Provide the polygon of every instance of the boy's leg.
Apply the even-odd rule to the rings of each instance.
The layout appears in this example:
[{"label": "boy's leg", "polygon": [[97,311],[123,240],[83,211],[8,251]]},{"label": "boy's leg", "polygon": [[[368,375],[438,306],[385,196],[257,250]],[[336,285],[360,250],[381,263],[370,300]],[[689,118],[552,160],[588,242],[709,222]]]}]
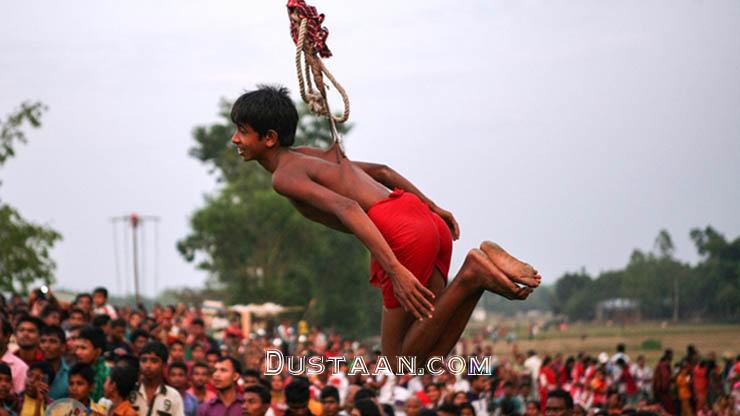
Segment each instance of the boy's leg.
[{"label": "boy's leg", "polygon": [[[410,325],[398,348],[398,331],[394,334],[385,331],[382,336],[392,336],[396,339],[384,341],[391,348],[387,352],[397,355],[416,356],[419,363],[425,362],[433,351],[445,348],[449,350],[456,340],[452,341],[453,335],[459,337],[477,301],[484,290],[489,290],[510,299],[525,299],[533,289],[527,288],[520,288],[510,280],[498,269],[493,264],[481,250],[471,250],[458,274],[449,286],[436,299],[433,317],[422,321],[414,320]],[[398,309],[384,313],[384,318],[399,319],[406,312]],[[452,333],[444,337],[445,345],[437,345],[443,335],[448,331]],[[395,329],[401,329],[406,325],[397,325]],[[471,298],[476,301],[468,303]],[[394,326],[389,323],[388,327]]]}]

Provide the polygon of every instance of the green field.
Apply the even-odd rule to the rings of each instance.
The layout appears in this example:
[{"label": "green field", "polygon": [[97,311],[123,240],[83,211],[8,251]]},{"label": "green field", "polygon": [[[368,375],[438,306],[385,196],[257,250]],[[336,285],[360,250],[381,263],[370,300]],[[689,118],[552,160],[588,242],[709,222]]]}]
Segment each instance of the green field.
[{"label": "green field", "polygon": [[[515,328],[517,336],[515,343],[520,351],[525,352],[530,349],[537,351],[539,355],[561,353],[567,356],[583,352],[594,355],[603,351],[613,354],[615,347],[620,342],[626,345],[628,355],[633,358],[641,354],[645,356],[648,364],[652,366],[656,363],[665,348],[673,348],[676,360],[683,356],[688,344],[693,344],[702,355],[714,351],[719,358],[724,353],[740,354],[740,325],[669,323],[664,325],[656,322],[644,322],[625,326],[598,324],[580,324],[570,325],[567,331],[561,332],[554,328],[544,332],[540,332],[534,340],[526,340],[526,329],[520,326]],[[511,353],[512,345],[500,340],[493,345],[495,355],[507,355]],[[660,342],[660,348],[644,349],[642,345],[645,340],[655,340]],[[581,339],[584,333],[586,339]]]}]

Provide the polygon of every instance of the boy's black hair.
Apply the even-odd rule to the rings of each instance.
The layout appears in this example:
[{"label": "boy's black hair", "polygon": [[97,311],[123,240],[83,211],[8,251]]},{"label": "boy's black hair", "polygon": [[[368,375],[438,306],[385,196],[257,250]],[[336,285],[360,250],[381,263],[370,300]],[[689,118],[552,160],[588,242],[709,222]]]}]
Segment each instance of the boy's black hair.
[{"label": "boy's black hair", "polygon": [[183,362],[179,361],[175,361],[173,362],[168,364],[167,368],[168,374],[170,370],[177,368],[177,369],[181,369],[186,375],[188,374],[188,370],[187,365]]},{"label": "boy's black hair", "polygon": [[242,371],[241,375],[244,377],[254,377],[258,379],[261,377],[261,373],[257,369],[251,368],[247,368]]},{"label": "boy's black hair", "polygon": [[361,416],[382,416],[378,407],[376,403],[373,400],[365,398],[367,399],[362,399],[355,402],[354,407],[360,412]]},{"label": "boy's black hair", "polygon": [[340,402],[338,389],[335,386],[331,385],[326,385],[321,391],[320,397],[322,401],[323,400],[330,397],[335,399],[338,403]]},{"label": "boy's black hair", "polygon": [[169,347],[171,348],[175,345],[179,345],[185,347],[185,343],[181,340],[179,339],[175,339],[175,340],[169,343]]},{"label": "boy's black hair", "polygon": [[138,378],[138,368],[130,366],[115,366],[110,371],[109,376],[110,380],[114,383],[116,390],[122,398],[126,399],[135,388]]},{"label": "boy's black hair", "polygon": [[40,370],[46,375],[48,380],[47,384],[51,384],[53,381],[55,376],[55,372],[53,368],[49,362],[45,361],[37,361],[32,363],[28,367],[28,371],[36,369]]},{"label": "boy's black hair", "polygon": [[92,295],[88,293],[79,293],[75,298],[74,304],[77,304],[81,298],[85,297],[89,298],[92,303]]},{"label": "boy's black hair", "polygon": [[90,385],[94,385],[95,381],[95,372],[91,366],[87,364],[81,363],[78,362],[72,366],[69,370],[69,377],[74,375],[78,375],[85,379]]},{"label": "boy's black hair", "polygon": [[94,316],[92,321],[92,325],[99,328],[104,326],[110,322],[111,320],[110,316],[106,314],[98,314]]},{"label": "boy's black hair", "polygon": [[167,347],[159,341],[150,341],[143,347],[139,353],[140,357],[145,354],[153,354],[158,356],[164,364],[168,361],[169,353]]},{"label": "boy's black hair", "polygon": [[115,363],[114,366],[117,367],[130,367],[134,369],[138,375],[139,364],[139,360],[136,356],[129,354],[123,355],[116,355],[114,358]]},{"label": "boy's black hair", "polygon": [[471,413],[475,416],[476,414],[475,408],[473,407],[471,403],[467,402],[463,402],[459,407],[460,412],[461,414],[463,409],[467,409],[471,410]]},{"label": "boy's black hair", "polygon": [[12,373],[10,367],[4,362],[0,362],[0,375],[5,375],[11,378],[11,382],[12,380]]},{"label": "boy's black hair", "polygon": [[241,376],[242,370],[242,365],[240,361],[233,357],[226,355],[228,356],[223,356],[217,359],[216,363],[222,363],[220,362],[228,361],[230,362],[235,373],[240,374]]},{"label": "boy's black hair", "polygon": [[110,321],[112,329],[113,328],[120,327],[125,328],[127,327],[127,323],[125,319],[121,318],[117,318]]},{"label": "boy's black hair", "polygon": [[291,404],[307,404],[309,400],[309,395],[310,383],[305,377],[297,376],[285,387],[285,395],[286,403]]},{"label": "boy's black hair", "polygon": [[449,403],[445,403],[441,405],[437,408],[438,413],[439,412],[443,412],[455,415],[459,415],[460,413],[460,407],[456,405]]},{"label": "boy's black hair", "polygon": [[202,361],[198,361],[194,363],[193,364],[191,370],[192,371],[194,371],[194,369],[200,367],[200,368],[204,368],[207,370],[209,370],[210,369],[207,363],[206,363]]},{"label": "boy's black hair", "polygon": [[205,324],[202,318],[195,318],[191,321],[191,325],[194,325],[205,326]]},{"label": "boy's black hair", "polygon": [[104,287],[98,287],[94,289],[93,294],[97,294],[99,293],[103,295],[106,299],[107,301],[108,295],[108,290]]},{"label": "boy's black hair", "polygon": [[106,337],[104,333],[101,328],[92,326],[85,326],[80,330],[79,339],[84,339],[90,341],[94,348],[100,348],[103,352],[106,347]]},{"label": "boy's black hair", "polygon": [[262,404],[271,404],[271,394],[268,388],[261,384],[254,384],[256,385],[251,385],[244,388],[244,394],[249,393],[253,393],[257,394],[260,398]]},{"label": "boy's black hair", "polygon": [[132,343],[136,340],[141,337],[146,337],[144,338],[149,339],[150,335],[148,332],[142,329],[135,329],[129,336],[129,341]]},{"label": "boy's black hair", "polygon": [[59,307],[58,307],[54,304],[48,303],[50,304],[45,305],[41,312],[40,317],[43,319],[47,318],[50,315],[55,312],[59,313],[61,316],[61,311]]},{"label": "boy's black hair", "polygon": [[7,318],[3,316],[3,317],[0,318],[0,326],[2,329],[2,333],[4,337],[6,337],[10,336],[13,332],[13,328],[10,322]]},{"label": "boy's black hair", "polygon": [[559,398],[565,400],[566,410],[572,410],[574,405],[573,404],[573,400],[571,394],[566,391],[562,389],[556,389],[551,391],[547,393],[547,398]]},{"label": "boy's black hair", "polygon": [[66,342],[66,335],[63,329],[59,326],[46,326],[40,331],[40,336],[54,336],[58,337],[62,344]]},{"label": "boy's black hair", "polygon": [[356,392],[354,396],[354,400],[357,401],[365,399],[372,399],[376,397],[376,395],[374,391],[368,388],[361,388]]},{"label": "boy's black hair", "polygon": [[232,108],[230,116],[232,122],[239,127],[251,126],[261,137],[267,134],[269,130],[274,130],[278,135],[280,146],[289,147],[294,143],[298,119],[298,113],[289,95],[289,90],[284,87],[276,86],[258,85],[257,90],[246,92],[237,99]]},{"label": "boy's black hair", "polygon": [[30,315],[24,314],[16,321],[16,329],[23,323],[31,323],[36,327],[40,334],[45,325],[39,318]]}]

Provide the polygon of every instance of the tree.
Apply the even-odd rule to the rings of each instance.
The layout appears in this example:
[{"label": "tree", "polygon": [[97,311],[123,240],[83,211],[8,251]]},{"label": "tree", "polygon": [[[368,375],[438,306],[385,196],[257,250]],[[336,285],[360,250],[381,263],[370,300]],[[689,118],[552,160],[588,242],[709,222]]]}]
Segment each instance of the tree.
[{"label": "tree", "polygon": [[[195,128],[193,132],[195,143],[189,154],[207,165],[221,184],[216,192],[205,197],[205,205],[194,212],[190,220],[191,232],[176,245],[183,257],[209,273],[207,289],[222,293],[228,303],[242,303],[272,301],[291,306],[304,306],[304,316],[312,323],[335,328],[349,334],[364,334],[377,331],[380,312],[380,295],[368,283],[369,257],[367,250],[353,236],[337,232],[306,220],[290,204],[271,189],[270,175],[255,163],[243,163],[230,142],[233,128],[229,119],[229,103],[223,100],[220,104],[221,122]],[[296,144],[328,147],[331,139],[327,122],[314,117],[301,105],[301,117],[296,136]],[[342,135],[350,129],[340,125]]]},{"label": "tree", "polygon": [[[50,255],[50,250],[61,237],[59,233],[48,227],[32,223],[24,219],[16,209],[0,200],[0,278],[0,290],[16,293],[25,293],[32,284],[39,281],[49,284],[53,283],[55,264]],[[16,153],[15,148],[18,143],[27,143],[27,138],[23,129],[27,123],[32,128],[39,128],[41,124],[40,119],[46,108],[41,102],[31,103],[24,102],[17,110],[0,123],[0,167]]]}]

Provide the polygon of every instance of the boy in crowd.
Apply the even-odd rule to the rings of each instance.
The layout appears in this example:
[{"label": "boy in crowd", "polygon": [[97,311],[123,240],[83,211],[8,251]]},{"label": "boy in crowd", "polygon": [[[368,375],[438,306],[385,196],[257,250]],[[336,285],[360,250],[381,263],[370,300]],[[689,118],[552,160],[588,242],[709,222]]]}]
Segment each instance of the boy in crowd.
[{"label": "boy in crowd", "polygon": [[44,415],[47,405],[51,403],[51,399],[48,396],[49,383],[53,382],[54,374],[50,364],[44,361],[38,361],[31,364],[28,369],[25,390],[22,395],[19,416],[40,416]]},{"label": "boy in crowd", "polygon": [[82,363],[77,363],[69,369],[68,392],[68,397],[76,400],[83,404],[88,410],[89,415],[92,404],[91,399],[91,393],[95,385],[95,373],[90,365]]},{"label": "boy in crowd", "polygon": [[238,381],[241,375],[241,362],[230,356],[225,356],[218,359],[215,364],[215,369],[212,375],[212,383],[218,392],[217,397],[199,406],[197,416],[237,416],[241,415],[241,409],[244,398],[236,389]]},{"label": "boy in crowd", "polygon": [[124,365],[126,366],[116,366],[112,368],[104,385],[105,397],[111,401],[111,416],[138,416],[138,414],[134,409],[128,399],[131,394],[135,389],[138,377],[138,372],[136,368],[132,366]]},{"label": "boy in crowd", "polygon": [[8,350],[8,344],[13,331],[11,324],[5,317],[0,316],[0,361],[8,366],[11,371],[13,383],[13,393],[20,394],[25,388],[25,383],[27,375],[28,365],[22,360]]},{"label": "boy in crowd", "polygon": [[105,335],[101,329],[93,326],[88,326],[81,329],[76,345],[75,353],[78,363],[90,365],[95,373],[94,383],[94,387],[91,393],[91,399],[97,403],[103,395],[103,385],[108,375],[109,369],[106,364],[103,355],[106,345],[106,339]]},{"label": "boy in crowd", "polygon": [[191,386],[188,392],[196,398],[199,405],[212,400],[217,396],[216,392],[208,388],[208,386],[210,379],[210,370],[207,364],[199,361],[193,364],[191,372]]},{"label": "boy in crowd", "polygon": [[64,358],[66,342],[66,335],[60,326],[45,326],[41,333],[40,340],[40,347],[45,357],[45,360],[50,363],[55,373],[54,381],[49,385],[49,397],[54,400],[67,397],[69,370],[69,366]]},{"label": "boy in crowd", "polygon": [[199,405],[198,401],[194,396],[187,392],[188,384],[188,370],[186,364],[181,361],[174,361],[169,364],[167,368],[167,380],[169,384],[180,393],[183,401],[185,416],[195,416]]},{"label": "boy in crowd", "polygon": [[168,359],[168,351],[165,345],[157,341],[152,341],[145,345],[140,352],[139,359],[139,368],[141,376],[141,382],[132,397],[133,406],[140,416],[147,416],[155,414],[166,414],[172,416],[184,416],[184,408],[182,399],[179,392],[172,387],[165,384],[163,378],[163,372],[164,366]]},{"label": "boy in crowd", "polygon": [[109,316],[112,320],[118,318],[115,308],[108,304],[108,292],[106,288],[102,287],[98,287],[93,291],[93,295],[92,299],[94,306],[93,314],[97,315],[102,314]]},{"label": "boy in crowd", "polygon": [[16,341],[19,347],[19,351],[16,351],[16,355],[29,365],[35,362],[44,360],[44,355],[39,346],[40,331],[44,325],[40,319],[29,315],[23,315],[16,322],[15,333]]},{"label": "boy in crowd", "polygon": [[[242,416],[265,416],[270,409],[271,401],[271,395],[269,390],[264,386],[258,383],[247,386],[244,389],[244,401],[242,407]],[[324,416],[335,416],[333,415],[329,415],[325,413]]]},{"label": "boy in crowd", "polygon": [[327,385],[322,389],[320,394],[321,402],[323,408],[323,412],[322,416],[337,416],[340,412],[340,401],[339,392],[337,388],[331,385]]},{"label": "boy in crowd", "polygon": [[232,107],[231,118],[236,127],[232,140],[244,161],[255,160],[272,175],[272,185],[277,193],[286,197],[307,218],[338,230],[353,233],[371,252],[371,283],[382,290],[384,304],[381,332],[382,352],[395,367],[395,357],[400,355],[417,357],[421,366],[430,356],[446,356],[457,342],[479,300],[485,291],[496,293],[508,299],[525,299],[540,282],[541,278],[535,269],[511,256],[495,243],[487,242],[469,252],[462,267],[448,287],[447,277],[452,251],[452,239],[459,237],[459,229],[452,214],[438,207],[410,182],[386,166],[350,161],[336,144],[327,151],[313,148],[291,149],[298,121],[298,113],[285,88],[262,87],[239,97]]},{"label": "boy in crowd", "polygon": [[14,392],[12,373],[10,367],[3,362],[0,362],[0,416],[16,416],[19,409],[18,397]]}]

